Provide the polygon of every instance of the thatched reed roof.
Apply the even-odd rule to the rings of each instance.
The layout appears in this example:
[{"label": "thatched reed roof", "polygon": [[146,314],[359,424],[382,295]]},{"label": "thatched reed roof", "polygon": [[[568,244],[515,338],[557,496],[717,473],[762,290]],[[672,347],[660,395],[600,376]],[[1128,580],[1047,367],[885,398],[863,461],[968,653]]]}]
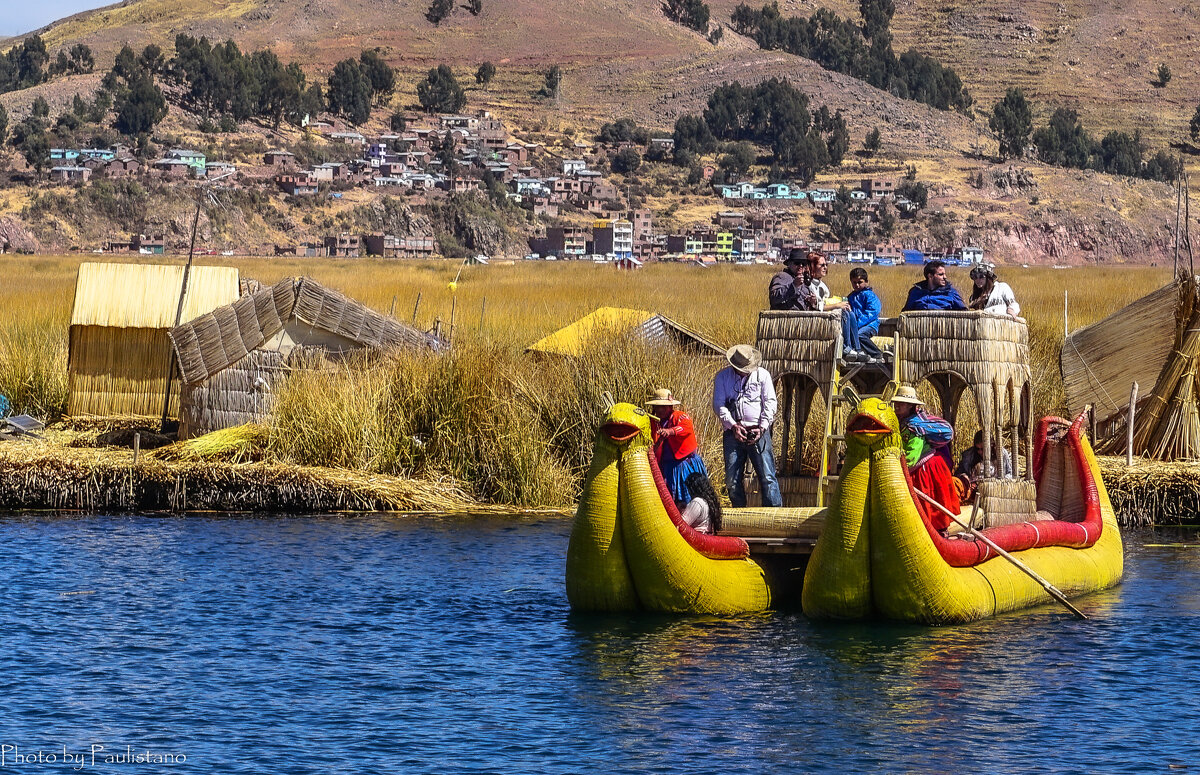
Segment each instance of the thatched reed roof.
[{"label": "thatched reed roof", "polygon": [[596,336],[611,335],[634,335],[651,342],[669,344],[696,355],[724,357],[724,350],[699,334],[660,314],[647,311],[612,307],[601,307],[586,316],[530,345],[526,352],[572,356],[578,356],[582,354],[589,340]]},{"label": "thatched reed roof", "polygon": [[900,345],[896,361],[897,380],[914,385],[931,376],[950,375],[972,391],[985,429],[994,422],[1002,426],[1016,425],[1020,421],[1022,401],[1030,387],[1031,373],[1029,362],[1028,328],[1023,320],[981,312],[914,311],[901,313],[897,329]]},{"label": "thatched reed roof", "polygon": [[1175,343],[1180,285],[1175,281],[1135,301],[1096,323],[1072,332],[1066,339],[1059,355],[1068,410],[1072,416],[1082,411],[1086,404],[1095,402],[1097,418],[1103,419],[1126,409],[1132,383],[1137,382],[1144,397],[1149,395]]},{"label": "thatched reed roof", "polygon": [[228,368],[271,340],[286,334],[276,345],[276,349],[317,344],[331,351],[369,347],[378,349],[415,348],[443,349],[447,346],[441,339],[377,312],[356,301],[309,278],[286,278],[274,285],[241,298],[170,331],[182,380],[186,383],[196,383]]},{"label": "thatched reed roof", "polygon": [[808,377],[819,385],[824,393],[832,377],[835,349],[842,333],[839,312],[764,311],[759,312],[756,346],[763,355],[762,365],[776,379],[789,374],[796,374]]},{"label": "thatched reed roof", "polygon": [[[156,329],[169,328],[174,325],[185,267],[178,265],[157,265],[114,263],[83,263],[79,267],[71,325]],[[239,288],[238,269],[231,267],[193,266],[190,272],[181,320],[186,322],[238,298]]]}]

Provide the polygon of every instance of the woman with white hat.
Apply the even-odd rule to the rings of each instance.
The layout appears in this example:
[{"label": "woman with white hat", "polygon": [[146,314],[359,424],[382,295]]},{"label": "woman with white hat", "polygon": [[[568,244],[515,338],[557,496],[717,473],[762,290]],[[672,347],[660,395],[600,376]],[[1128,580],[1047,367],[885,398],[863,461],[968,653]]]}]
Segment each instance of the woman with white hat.
[{"label": "woman with white hat", "polygon": [[971,269],[970,277],[973,282],[973,288],[968,304],[969,309],[981,310],[990,314],[1017,317],[1020,313],[1020,307],[1010,285],[998,280],[993,264],[980,264]]},{"label": "woman with white hat", "polygon": [[654,441],[654,453],[665,482],[678,508],[692,527],[707,533],[709,519],[708,508],[691,507],[692,501],[699,500],[705,505],[709,505],[694,492],[696,481],[693,477],[698,474],[708,484],[708,472],[699,453],[698,443],[691,418],[679,408],[680,403],[668,388],[656,388],[645,403],[650,414]]},{"label": "woman with white hat", "polygon": [[[925,412],[923,403],[912,386],[899,386],[891,401],[899,421],[907,465],[915,488],[929,496],[955,514],[961,510],[960,498],[951,471],[950,443],[953,439],[953,427],[945,420]],[[938,510],[923,509],[935,529],[943,532],[950,524],[950,519]]]}]

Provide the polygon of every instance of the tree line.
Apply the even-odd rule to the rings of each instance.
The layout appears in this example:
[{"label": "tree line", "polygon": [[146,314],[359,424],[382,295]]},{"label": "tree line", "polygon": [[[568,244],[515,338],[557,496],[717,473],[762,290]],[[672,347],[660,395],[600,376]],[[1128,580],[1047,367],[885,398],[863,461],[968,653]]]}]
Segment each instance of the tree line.
[{"label": "tree line", "polygon": [[832,113],[823,105],[815,111],[809,111],[809,97],[785,80],[773,78],[747,88],[736,82],[720,86],[711,94],[702,115],[685,115],[678,118],[673,132],[675,162],[683,166],[693,166],[697,155],[718,151],[721,140],[726,142],[721,168],[733,174],[744,173],[749,167],[753,147],[739,144],[757,144],[771,148],[772,177],[780,178],[789,173],[807,184],[824,167],[840,164],[849,148],[849,132],[841,112]]},{"label": "tree line", "polygon": [[66,50],[60,50],[52,61],[42,38],[38,35],[31,35],[19,44],[12,47],[0,57],[0,94],[32,87],[56,76],[93,72],[95,63],[93,52],[87,44],[77,43]]},{"label": "tree line", "polygon": [[894,12],[893,0],[860,0],[861,26],[840,17],[825,8],[818,9],[811,17],[784,17],[774,1],[757,11],[744,3],[738,5],[731,18],[733,28],[741,34],[751,36],[762,49],[780,50],[815,61],[826,69],[850,75],[898,97],[923,103],[939,109],[964,111],[972,105],[972,98],[956,73],[936,60],[910,49],[897,57],[893,50],[889,25]]},{"label": "tree line", "polygon": [[1007,90],[1005,96],[994,105],[988,125],[998,136],[1001,158],[1020,158],[1031,145],[1036,149],[1038,157],[1046,163],[1066,168],[1087,169],[1117,175],[1169,182],[1175,180],[1181,170],[1180,162],[1163,149],[1147,158],[1147,151],[1139,130],[1132,134],[1111,130],[1098,140],[1083,126],[1076,111],[1061,107],[1056,108],[1046,125],[1034,131],[1031,106],[1020,88],[1012,87]]}]

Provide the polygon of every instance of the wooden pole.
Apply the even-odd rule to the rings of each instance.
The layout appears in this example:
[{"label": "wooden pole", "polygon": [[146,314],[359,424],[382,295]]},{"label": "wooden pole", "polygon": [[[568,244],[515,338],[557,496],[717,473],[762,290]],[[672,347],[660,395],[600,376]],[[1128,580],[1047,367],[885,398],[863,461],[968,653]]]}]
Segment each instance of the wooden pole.
[{"label": "wooden pole", "polygon": [[[198,221],[203,200],[203,189],[197,199],[192,229],[188,258],[184,270],[174,323],[174,327],[180,325],[190,273],[194,257],[194,250],[198,227]],[[160,424],[160,431],[165,433],[168,421],[172,379],[176,368],[174,348],[171,346],[168,361],[163,409]]]},{"label": "wooden pole", "polygon": [[414,325],[416,324],[418,311],[422,296],[421,292],[418,292],[414,306],[412,321]]},{"label": "wooden pole", "polygon": [[394,293],[389,312],[389,316],[394,316],[394,312],[397,299],[397,297]]},{"label": "wooden pole", "polygon": [[133,453],[133,464],[137,465],[139,461],[141,436],[140,432],[135,432],[134,436]]},{"label": "wooden pole", "polygon": [[449,329],[448,344],[452,345],[455,328],[457,298],[455,294],[452,298],[452,306],[450,318]]},{"label": "wooden pole", "polygon": [[919,490],[913,489],[916,495],[937,508],[945,514],[954,522],[963,528],[976,538],[1038,583],[1044,589],[1057,601],[1067,608],[1080,619],[1088,620],[1088,617],[1071,604],[1064,594],[1042,577],[1022,562],[1000,547],[994,542],[979,531],[961,521],[959,517],[934,499]]},{"label": "wooden pole", "polygon": [[1180,156],[1180,173],[1177,177],[1176,183],[1177,195],[1176,220],[1174,234],[1174,268],[1173,277],[1177,279],[1179,276],[1179,250],[1180,228],[1180,220],[1182,200],[1183,174],[1182,176],[1182,160]]},{"label": "wooden pole", "polygon": [[1064,290],[1064,338],[1069,337],[1068,310],[1068,290]]},{"label": "wooden pole", "polygon": [[1095,407],[1094,403],[1087,405],[1086,410],[1089,414],[1089,441],[1093,444],[1097,444],[1097,423]]},{"label": "wooden pole", "polygon": [[484,322],[486,310],[486,305],[487,301],[486,296],[484,296],[482,302],[481,308],[479,328],[482,333]]},{"label": "wooden pole", "polygon": [[1126,461],[1127,467],[1132,466],[1133,458],[1133,447],[1135,415],[1137,399],[1139,387],[1135,380],[1132,384],[1128,409],[1127,426],[1127,438]]}]

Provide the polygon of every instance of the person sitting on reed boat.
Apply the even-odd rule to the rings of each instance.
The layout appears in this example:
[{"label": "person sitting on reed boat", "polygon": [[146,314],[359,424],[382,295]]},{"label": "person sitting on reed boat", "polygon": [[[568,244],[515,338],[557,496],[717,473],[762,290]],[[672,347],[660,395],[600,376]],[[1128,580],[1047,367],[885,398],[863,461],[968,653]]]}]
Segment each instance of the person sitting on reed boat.
[{"label": "person sitting on reed boat", "polygon": [[819,309],[819,301],[809,285],[810,278],[807,269],[808,260],[804,249],[793,248],[784,262],[784,269],[773,276],[769,288],[769,307],[773,310],[814,311]]},{"label": "person sitting on reed boat", "polygon": [[711,532],[710,509],[706,500],[691,493],[689,482],[695,482],[693,477],[699,475],[708,481],[708,472],[699,452],[698,442],[691,418],[679,408],[680,403],[668,388],[657,388],[645,403],[651,417],[655,456],[665,483],[686,522],[700,532]]},{"label": "person sitting on reed boat", "polygon": [[879,333],[879,319],[882,309],[881,300],[870,286],[867,270],[861,267],[856,267],[850,270],[849,277],[852,290],[846,299],[848,314],[853,316],[854,335],[844,342],[845,347],[865,353],[870,363],[880,363],[884,361],[883,354],[871,339]]},{"label": "person sitting on reed boat", "polygon": [[[961,510],[961,499],[950,469],[951,458],[949,446],[953,439],[953,428],[947,420],[925,413],[923,401],[918,397],[914,388],[908,385],[899,387],[891,402],[900,424],[906,460],[914,487],[956,514]],[[938,510],[930,510],[930,521],[935,530],[945,531],[952,521]]]},{"label": "person sitting on reed boat", "polygon": [[934,260],[924,264],[924,280],[915,284],[910,290],[902,311],[961,311],[967,309],[960,294],[950,283],[947,277],[944,261]]},{"label": "person sitting on reed boat", "polygon": [[777,401],[771,374],[760,366],[762,355],[756,348],[743,344],[731,347],[725,355],[730,365],[718,372],[714,379],[713,408],[724,428],[722,442],[726,484],[733,507],[745,507],[746,501],[743,478],[747,461],[752,464],[758,477],[763,506],[782,507],[782,497],[777,479],[770,429],[777,411]]},{"label": "person sitting on reed boat", "polygon": [[[964,500],[972,496],[976,485],[980,479],[996,477],[995,455],[989,465],[984,464],[984,449],[983,432],[980,430],[975,433],[972,446],[963,451],[954,473],[963,485],[960,494]],[[1005,478],[1013,478],[1013,469],[1011,455],[1007,449],[1000,447],[1000,475]]]},{"label": "person sitting on reed boat", "polygon": [[971,310],[981,310],[990,314],[1018,317],[1020,313],[1020,307],[1010,286],[1006,283],[998,281],[993,265],[981,263],[970,270],[970,278],[974,282],[968,305]]}]

